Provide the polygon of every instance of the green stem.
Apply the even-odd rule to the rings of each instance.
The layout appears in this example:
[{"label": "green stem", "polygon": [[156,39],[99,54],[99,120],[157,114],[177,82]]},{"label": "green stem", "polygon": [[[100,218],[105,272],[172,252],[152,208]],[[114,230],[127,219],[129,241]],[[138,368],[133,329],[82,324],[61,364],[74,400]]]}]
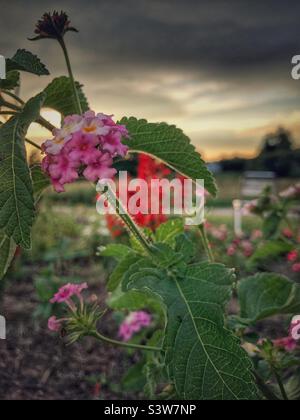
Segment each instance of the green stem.
[{"label": "green stem", "polygon": [[38,149],[41,151],[42,151],[42,148],[37,144],[31,140],[26,138],[25,141],[29,144]]},{"label": "green stem", "polygon": [[211,246],[207,237],[207,235],[205,229],[204,224],[203,224],[199,226],[199,228],[203,245],[208,257],[211,263],[215,261],[214,256],[212,251]]},{"label": "green stem", "polygon": [[77,111],[79,115],[83,115],[81,114],[83,113],[81,104],[78,91],[76,85],[69,56],[67,48],[63,38],[59,39],[59,41],[62,48],[66,62],[69,75],[71,81],[72,87],[73,92],[76,103]]},{"label": "green stem", "polygon": [[127,228],[132,235],[136,238],[143,247],[147,253],[151,255],[153,252],[152,245],[144,234],[141,230],[132,219],[118,198],[114,191],[107,185],[107,189],[105,193],[108,201],[116,210],[118,215],[124,223]]},{"label": "green stem", "polygon": [[0,115],[9,116],[15,115],[18,113],[11,111],[0,111]]},{"label": "green stem", "polygon": [[[44,118],[40,116],[37,120],[36,122],[42,126],[47,129],[51,132],[53,132],[53,131],[56,127]],[[1,104],[1,105],[17,112],[23,111],[22,110],[22,108],[18,106],[6,101],[2,101]]]},{"label": "green stem", "polygon": [[25,104],[23,100],[16,95],[11,92],[6,90],[2,90],[2,94],[3,93],[8,96],[15,100],[16,101],[23,106]]},{"label": "green stem", "polygon": [[273,371],[275,377],[280,389],[283,399],[283,400],[288,401],[289,399],[287,394],[281,377],[276,368],[272,367],[272,371]]},{"label": "green stem", "polygon": [[255,371],[253,372],[256,379],[256,382],[259,388],[268,401],[278,401],[279,399],[271,389],[266,385],[264,380],[263,379],[257,371]]},{"label": "green stem", "polygon": [[90,335],[100,341],[102,341],[115,346],[123,347],[123,348],[139,350],[150,351],[161,352],[162,350],[161,348],[143,345],[134,344],[122,342],[108,338],[99,333],[95,331],[94,333],[90,333],[92,334]]}]

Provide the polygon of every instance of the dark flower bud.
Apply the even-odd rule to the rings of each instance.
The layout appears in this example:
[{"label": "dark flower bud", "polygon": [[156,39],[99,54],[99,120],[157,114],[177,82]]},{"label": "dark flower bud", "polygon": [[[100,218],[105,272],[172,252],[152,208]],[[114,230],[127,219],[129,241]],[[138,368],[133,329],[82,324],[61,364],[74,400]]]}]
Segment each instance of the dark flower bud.
[{"label": "dark flower bud", "polygon": [[70,26],[70,22],[68,16],[64,11],[59,12],[55,11],[52,13],[45,13],[42,18],[38,22],[36,26],[35,33],[37,36],[28,39],[32,41],[43,39],[54,39],[61,40],[67,32],[71,31],[74,32],[78,32],[78,30]]}]

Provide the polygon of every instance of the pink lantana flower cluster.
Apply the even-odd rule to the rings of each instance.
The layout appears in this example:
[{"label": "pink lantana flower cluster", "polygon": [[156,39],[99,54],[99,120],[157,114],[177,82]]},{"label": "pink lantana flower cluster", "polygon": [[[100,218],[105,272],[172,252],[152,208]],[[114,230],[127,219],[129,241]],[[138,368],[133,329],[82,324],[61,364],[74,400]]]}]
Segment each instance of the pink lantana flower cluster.
[{"label": "pink lantana flower cluster", "polygon": [[139,312],[134,312],[130,313],[126,319],[121,323],[119,331],[119,335],[122,340],[126,342],[130,341],[135,334],[139,333],[142,329],[150,326],[152,322],[152,317],[147,312],[141,311],[137,311]]},{"label": "pink lantana flower cluster", "polygon": [[[59,304],[65,303],[72,312],[76,312],[77,308],[76,304],[73,299],[75,296],[79,301],[83,308],[83,303],[82,292],[88,288],[87,283],[77,284],[73,284],[69,283],[60,288],[59,290],[50,301],[50,303],[54,304],[58,303]],[[58,319],[53,315],[48,321],[48,329],[53,332],[57,332],[61,330],[66,319]]]},{"label": "pink lantana flower cluster", "polygon": [[64,185],[75,182],[81,174],[88,180],[92,182],[96,182],[100,179],[110,179],[116,174],[116,170],[112,167],[114,158],[118,156],[123,157],[126,155],[128,148],[122,144],[122,137],[128,137],[128,132],[125,126],[119,125],[114,122],[111,116],[103,114],[96,114],[92,111],[88,111],[83,116],[77,115],[69,116],[65,118],[61,129],[55,129],[53,133],[54,137],[43,144],[42,149],[46,155],[42,163],[42,168],[49,176],[54,187],[57,192],[64,192]]}]

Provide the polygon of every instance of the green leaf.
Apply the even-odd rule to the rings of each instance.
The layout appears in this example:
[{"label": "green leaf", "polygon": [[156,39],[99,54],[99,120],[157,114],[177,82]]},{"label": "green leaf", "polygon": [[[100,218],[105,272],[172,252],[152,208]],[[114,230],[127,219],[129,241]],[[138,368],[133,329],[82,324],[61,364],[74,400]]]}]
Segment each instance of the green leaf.
[{"label": "green leaf", "polygon": [[33,186],[33,191],[36,203],[39,200],[45,189],[49,187],[50,186],[50,182],[49,177],[48,178],[42,170],[42,169],[40,165],[35,165],[30,168],[30,169]]},{"label": "green leaf", "polygon": [[140,258],[140,257],[132,253],[128,254],[125,258],[124,257],[115,269],[111,276],[110,276],[108,284],[108,291],[112,292],[117,289],[121,282],[123,278],[123,277],[130,267],[137,262]]},{"label": "green leaf", "polygon": [[143,259],[132,267],[125,277],[123,284],[125,290],[143,291],[147,294],[151,293],[164,304],[167,309],[167,325],[164,346],[166,357],[165,361],[170,379],[175,385],[179,399],[194,400],[253,400],[258,398],[257,391],[251,371],[251,362],[245,351],[240,346],[240,342],[224,325],[224,315],[225,307],[230,300],[233,278],[232,271],[227,269],[222,265],[205,263],[189,266],[184,269],[161,269],[149,259]]},{"label": "green leaf", "polygon": [[0,89],[11,90],[12,90],[19,86],[20,80],[20,73],[17,71],[9,71],[11,72],[7,72],[6,79],[0,79]]},{"label": "green leaf", "polygon": [[246,264],[247,268],[251,270],[257,268],[264,266],[266,263],[271,262],[286,254],[294,249],[294,246],[285,242],[277,240],[279,241],[268,241],[264,243],[260,246],[258,248]]},{"label": "green leaf", "polygon": [[7,72],[14,70],[28,72],[40,76],[48,75],[50,74],[46,67],[40,60],[38,57],[30,52],[23,49],[19,49],[16,53],[12,59],[8,59],[6,64],[7,66]]},{"label": "green leaf", "polygon": [[110,244],[105,247],[99,249],[100,251],[100,255],[104,257],[111,257],[115,258],[119,262],[123,260],[128,254],[132,252],[132,251],[128,246],[120,244]]},{"label": "green leaf", "polygon": [[263,226],[263,230],[264,236],[266,239],[270,239],[278,237],[280,227],[282,220],[283,217],[281,213],[276,210],[273,210],[270,215],[268,215],[264,221]]},{"label": "green leaf", "polygon": [[139,392],[143,389],[146,384],[146,379],[144,373],[143,373],[145,365],[145,360],[141,360],[140,362],[129,368],[129,369],[126,373],[122,379],[122,388],[127,392]]},{"label": "green leaf", "polygon": [[[47,87],[44,92],[45,92],[47,96],[44,106],[55,110],[59,112],[64,116],[72,115],[77,113],[76,102],[74,96],[71,82],[68,77],[63,76],[53,80]],[[76,83],[83,112],[89,111],[89,106],[86,97],[83,92],[82,87],[77,81]]]},{"label": "green leaf", "polygon": [[16,245],[13,240],[9,238],[4,234],[0,231],[0,281],[4,277],[12,261],[16,251]]},{"label": "green leaf", "polygon": [[41,107],[44,101],[44,95],[38,95],[27,103],[22,111],[0,127],[0,227],[8,237],[13,239],[17,244],[27,249],[31,248],[31,237],[30,233],[35,214],[33,191],[32,182],[26,158],[26,153],[24,141],[29,126],[38,118]]},{"label": "green leaf", "polygon": [[159,226],[155,233],[155,238],[156,242],[160,243],[164,243],[169,245],[173,248],[175,246],[176,238],[178,235],[184,232],[184,224],[183,219],[172,219],[167,222]]},{"label": "green leaf", "polygon": [[290,280],[286,277],[275,273],[263,273],[245,279],[240,282],[238,286],[238,295],[241,308],[241,317],[249,321],[250,324],[266,318],[281,314],[296,314],[300,313],[300,286]]},{"label": "green leaf", "polygon": [[199,153],[196,151],[194,146],[190,143],[190,139],[179,128],[163,123],[149,123],[145,120],[138,120],[132,117],[128,118],[124,117],[120,123],[125,125],[129,131],[130,137],[124,141],[128,146],[130,152],[142,152],[157,158],[161,160],[174,170],[185,176],[194,180],[204,180],[206,189],[214,196],[216,196],[217,190],[214,178],[206,166]]}]

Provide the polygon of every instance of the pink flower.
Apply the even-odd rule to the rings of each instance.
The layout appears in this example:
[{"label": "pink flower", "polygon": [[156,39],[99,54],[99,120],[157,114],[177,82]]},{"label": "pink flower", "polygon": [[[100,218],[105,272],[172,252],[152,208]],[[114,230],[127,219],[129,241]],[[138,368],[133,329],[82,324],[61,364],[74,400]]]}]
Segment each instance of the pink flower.
[{"label": "pink flower", "polygon": [[107,153],[103,154],[101,154],[96,162],[92,163],[87,167],[83,173],[84,177],[90,181],[95,182],[100,179],[109,179],[113,178],[117,171],[113,168],[111,166],[113,162],[111,156]]},{"label": "pink flower", "polygon": [[123,322],[120,327],[119,331],[119,335],[122,339],[124,341],[129,341],[134,335],[135,334],[141,331],[142,329],[150,326],[152,321],[152,317],[147,313],[143,311],[140,311],[136,312],[132,312]]},{"label": "pink flower", "polygon": [[253,241],[255,241],[260,239],[263,238],[263,232],[260,230],[255,230],[252,232],[251,239]]},{"label": "pink flower", "polygon": [[87,289],[88,287],[87,283],[80,284],[78,285],[69,283],[59,289],[59,290],[50,301],[52,303],[62,303],[69,302],[72,297],[75,296],[80,297],[81,294],[83,290]]},{"label": "pink flower", "polygon": [[300,263],[295,263],[297,264],[294,264],[292,268],[293,272],[298,273],[300,272]]},{"label": "pink flower", "polygon": [[230,256],[234,256],[236,254],[237,250],[236,246],[232,244],[233,245],[230,245],[227,251],[227,255]]},{"label": "pink flower", "polygon": [[284,349],[288,352],[292,352],[297,348],[297,344],[295,340],[291,337],[287,337],[279,339],[273,341],[273,343],[275,347]]},{"label": "pink flower", "polygon": [[48,329],[53,332],[57,332],[61,330],[62,326],[61,321],[59,320],[54,316],[48,320]]},{"label": "pink flower", "polygon": [[287,228],[282,231],[283,236],[284,236],[289,239],[293,238],[294,234],[289,228]]},{"label": "pink flower", "polygon": [[122,137],[128,137],[128,131],[124,126],[116,124],[111,117],[103,114],[96,114],[92,111],[88,111],[83,116],[73,115],[65,118],[61,130],[55,129],[53,133],[54,138],[45,142],[42,147],[46,155],[42,163],[42,168],[49,176],[54,187],[57,192],[63,192],[65,184],[72,183],[77,180],[82,173],[90,181],[95,182],[102,178],[109,179],[115,175],[116,171],[112,168],[113,160],[116,156],[124,157],[129,149],[122,142]]},{"label": "pink flower", "polygon": [[241,244],[242,250],[243,248],[244,256],[246,257],[250,257],[252,255],[254,250],[253,247],[252,243],[249,241],[242,241]]},{"label": "pink flower", "polygon": [[300,183],[295,185],[294,185],[290,187],[286,190],[281,193],[280,196],[283,198],[291,200],[295,200],[299,198],[300,198]]},{"label": "pink flower", "polygon": [[288,255],[287,258],[287,259],[289,262],[293,262],[297,261],[298,257],[298,251],[296,250],[291,251]]},{"label": "pink flower", "polygon": [[80,132],[73,135],[73,137],[66,147],[68,151],[68,156],[71,161],[76,165],[82,163],[88,165],[95,162],[101,156],[101,152],[95,147],[99,144],[99,140],[96,136],[89,134],[84,135]]}]

